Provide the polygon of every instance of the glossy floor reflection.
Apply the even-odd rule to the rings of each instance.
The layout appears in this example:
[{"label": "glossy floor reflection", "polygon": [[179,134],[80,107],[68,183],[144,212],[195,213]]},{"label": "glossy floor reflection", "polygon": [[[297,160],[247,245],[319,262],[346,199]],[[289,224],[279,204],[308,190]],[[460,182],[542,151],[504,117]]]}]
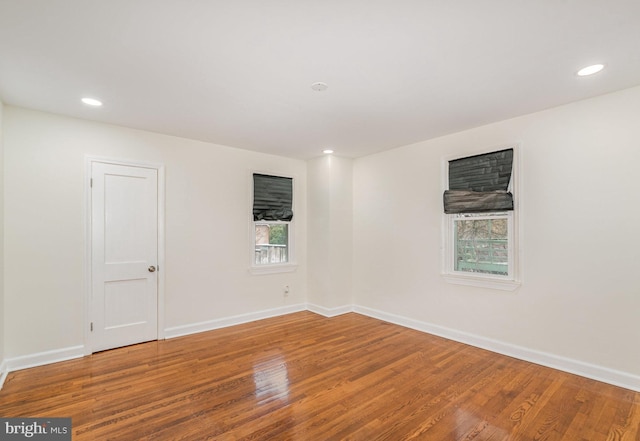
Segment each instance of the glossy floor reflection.
[{"label": "glossy floor reflection", "polygon": [[255,395],[258,400],[258,404],[262,404],[269,400],[277,399],[282,400],[288,403],[289,385],[288,373],[286,364],[282,355],[276,355],[267,360],[256,362],[253,367],[253,378],[255,385]]}]

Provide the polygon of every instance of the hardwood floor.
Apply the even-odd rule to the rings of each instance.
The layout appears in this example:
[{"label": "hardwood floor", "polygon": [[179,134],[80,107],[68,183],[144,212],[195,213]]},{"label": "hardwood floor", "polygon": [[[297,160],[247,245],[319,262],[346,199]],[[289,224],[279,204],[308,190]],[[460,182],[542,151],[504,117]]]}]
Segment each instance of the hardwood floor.
[{"label": "hardwood floor", "polygon": [[353,313],[331,318],[303,312],[170,340],[149,343],[98,353],[86,358],[10,373],[0,395],[0,417],[73,417],[74,440],[390,440],[572,440],[589,441],[640,440],[640,393],[601,383],[496,354]]}]

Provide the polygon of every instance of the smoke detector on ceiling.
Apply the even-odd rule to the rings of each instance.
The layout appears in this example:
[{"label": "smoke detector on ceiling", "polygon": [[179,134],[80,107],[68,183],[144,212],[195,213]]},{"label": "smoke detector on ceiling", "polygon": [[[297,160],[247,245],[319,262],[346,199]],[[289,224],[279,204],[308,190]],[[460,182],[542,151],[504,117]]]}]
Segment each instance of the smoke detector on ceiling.
[{"label": "smoke detector on ceiling", "polygon": [[328,86],[326,83],[322,82],[316,82],[312,84],[311,87],[314,91],[321,92],[327,90]]}]

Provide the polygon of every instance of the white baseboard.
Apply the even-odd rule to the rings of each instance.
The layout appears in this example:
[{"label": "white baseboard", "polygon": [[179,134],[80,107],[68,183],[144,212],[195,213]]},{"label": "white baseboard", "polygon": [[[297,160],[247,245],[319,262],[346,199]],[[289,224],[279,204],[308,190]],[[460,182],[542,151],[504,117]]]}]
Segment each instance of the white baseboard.
[{"label": "white baseboard", "polygon": [[559,370],[635,391],[640,392],[640,376],[572,359],[519,346],[456,330],[361,306],[354,306],[353,311],[360,314],[452,340],[522,360]]},{"label": "white baseboard", "polygon": [[0,390],[1,390],[4,383],[8,374],[8,369],[5,361],[3,359],[0,363]]},{"label": "white baseboard", "polygon": [[24,369],[77,358],[80,358],[84,356],[84,346],[82,345],[54,350],[31,354],[23,356],[5,359],[6,368],[8,372]]},{"label": "white baseboard", "polygon": [[332,308],[328,308],[314,304],[307,303],[306,309],[317,314],[322,315],[329,318],[333,317],[354,311],[353,305],[345,305],[340,307]]},{"label": "white baseboard", "polygon": [[168,339],[222,328],[268,318],[274,317],[306,310],[306,304],[293,305],[276,308],[244,314],[191,324],[178,326],[165,329],[165,338]]}]

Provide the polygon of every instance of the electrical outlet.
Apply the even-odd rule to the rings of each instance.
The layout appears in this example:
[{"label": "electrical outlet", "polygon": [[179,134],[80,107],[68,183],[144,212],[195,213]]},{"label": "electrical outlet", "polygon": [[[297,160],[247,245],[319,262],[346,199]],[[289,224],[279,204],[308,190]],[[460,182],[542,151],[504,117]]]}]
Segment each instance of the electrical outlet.
[{"label": "electrical outlet", "polygon": [[289,285],[285,285],[283,289],[283,291],[284,297],[288,297],[289,293],[290,293],[290,289]]}]

